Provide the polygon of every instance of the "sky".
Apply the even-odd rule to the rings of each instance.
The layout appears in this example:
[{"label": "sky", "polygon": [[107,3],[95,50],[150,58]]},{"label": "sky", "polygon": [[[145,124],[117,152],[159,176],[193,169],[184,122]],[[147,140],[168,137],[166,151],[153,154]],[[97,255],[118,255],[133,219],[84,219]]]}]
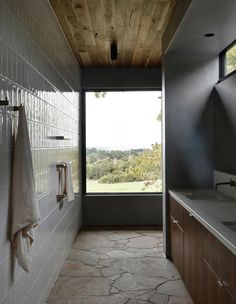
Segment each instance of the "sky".
[{"label": "sky", "polygon": [[144,148],[151,148],[151,144],[157,143],[161,143],[161,123],[156,119],[161,110],[161,91],[141,91],[129,92],[108,92],[104,98],[96,98],[94,92],[86,92],[86,144],[87,148],[96,147],[96,148],[112,150],[126,150]]}]

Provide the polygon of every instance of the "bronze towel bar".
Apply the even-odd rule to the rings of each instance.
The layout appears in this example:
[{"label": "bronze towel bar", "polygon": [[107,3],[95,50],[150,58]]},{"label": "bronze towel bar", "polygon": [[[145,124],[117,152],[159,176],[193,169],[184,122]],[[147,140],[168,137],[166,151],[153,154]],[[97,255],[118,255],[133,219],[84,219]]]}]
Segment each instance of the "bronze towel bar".
[{"label": "bronze towel bar", "polygon": [[[66,167],[67,167],[66,163],[62,162],[56,164],[57,171],[59,172],[58,189],[58,193],[56,197],[57,198],[57,202],[59,203],[63,202],[67,195],[66,192]],[[64,189],[61,188],[62,184],[62,175],[64,172]]]}]

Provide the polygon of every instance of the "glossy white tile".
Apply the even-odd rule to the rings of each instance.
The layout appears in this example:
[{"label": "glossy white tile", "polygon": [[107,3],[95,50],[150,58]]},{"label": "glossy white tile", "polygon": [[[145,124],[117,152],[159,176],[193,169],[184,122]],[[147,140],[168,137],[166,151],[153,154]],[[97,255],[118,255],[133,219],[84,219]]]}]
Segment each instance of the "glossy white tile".
[{"label": "glossy white tile", "polygon": [[[35,229],[35,241],[33,245],[32,264],[32,269],[29,274],[24,273],[17,264],[14,273],[12,269],[11,249],[9,239],[9,223],[11,166],[13,134],[17,127],[18,115],[8,111],[5,107],[0,107],[0,259],[0,304],[38,303],[43,302],[53,281],[67,249],[77,231],[80,224],[80,203],[78,199],[72,203],[59,206],[56,201],[57,187],[57,175],[55,164],[63,159],[72,161],[74,187],[79,193],[79,176],[78,167],[79,151],[78,147],[79,137],[79,107],[80,71],[77,63],[47,0],[0,0],[0,98],[8,98],[11,105],[24,105],[26,110],[32,153],[37,194],[41,217],[40,225]],[[49,136],[62,135],[71,139],[67,141],[52,140]]]}]

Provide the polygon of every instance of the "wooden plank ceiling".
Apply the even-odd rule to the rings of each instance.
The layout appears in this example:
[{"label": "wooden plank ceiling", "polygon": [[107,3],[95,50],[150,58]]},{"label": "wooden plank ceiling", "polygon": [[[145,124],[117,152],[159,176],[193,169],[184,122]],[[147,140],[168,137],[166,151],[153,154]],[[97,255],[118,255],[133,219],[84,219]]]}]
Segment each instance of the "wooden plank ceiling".
[{"label": "wooden plank ceiling", "polygon": [[[177,0],[50,0],[52,6],[55,12],[74,53],[81,67],[107,67],[111,66],[126,67],[144,67],[142,66],[154,67],[160,65],[161,60],[162,36],[164,32],[174,8]],[[118,59],[114,61],[110,60],[110,46],[113,42],[117,43],[118,51]]]}]

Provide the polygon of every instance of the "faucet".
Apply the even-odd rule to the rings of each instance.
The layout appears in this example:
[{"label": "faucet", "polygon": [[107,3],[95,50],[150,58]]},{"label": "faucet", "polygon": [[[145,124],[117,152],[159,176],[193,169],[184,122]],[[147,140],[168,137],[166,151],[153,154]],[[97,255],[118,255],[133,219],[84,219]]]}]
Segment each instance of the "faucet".
[{"label": "faucet", "polygon": [[236,186],[236,182],[233,180],[231,178],[229,182],[224,182],[216,183],[215,186],[215,190],[217,190],[218,186],[223,185],[225,185]]}]

